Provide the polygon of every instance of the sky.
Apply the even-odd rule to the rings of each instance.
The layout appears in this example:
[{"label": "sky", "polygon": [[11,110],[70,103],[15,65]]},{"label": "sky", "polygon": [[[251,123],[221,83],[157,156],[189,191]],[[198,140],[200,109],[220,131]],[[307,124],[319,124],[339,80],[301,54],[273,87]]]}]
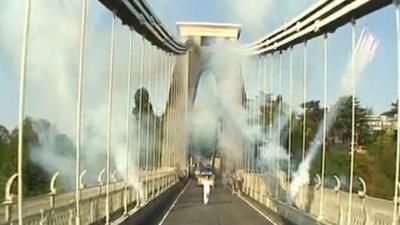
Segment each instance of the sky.
[{"label": "sky", "polygon": [[[175,23],[178,21],[188,21],[232,23],[236,23],[242,25],[241,41],[245,42],[249,42],[264,36],[284,22],[298,14],[309,6],[318,0],[286,0],[282,1],[264,0],[253,0],[249,1],[243,0],[158,0],[148,0],[149,4],[156,13],[163,23],[173,34],[177,35]],[[279,10],[282,13],[276,14]]]},{"label": "sky", "polygon": [[[228,0],[149,0],[150,4],[163,23],[173,34],[177,35],[175,21],[184,21],[216,22],[237,23],[242,25],[240,43],[248,43],[265,36],[316,2],[318,0],[284,0],[280,1],[268,0],[238,0],[234,1]],[[357,21],[356,29],[358,37],[364,28],[378,39],[379,46],[375,58],[366,68],[357,82],[356,94],[363,106],[372,108],[375,114],[381,113],[388,109],[391,103],[396,100],[397,83],[395,62],[396,58],[395,50],[396,46],[395,31],[395,11],[393,6],[388,6]],[[328,36],[328,105],[335,104],[339,90],[342,85],[342,80],[346,72],[351,50],[351,25],[345,25]],[[308,63],[307,99],[315,99],[322,100],[323,94],[323,73],[322,50],[323,42],[320,37],[309,41],[307,50],[309,65]],[[303,103],[303,45],[294,46],[294,64],[295,70],[293,95],[295,104]],[[288,99],[289,93],[289,53],[284,51],[282,60],[283,72],[281,85],[277,73],[273,80],[273,91],[282,90],[282,94]],[[262,88],[267,90],[272,88],[260,86],[262,78],[249,75],[246,80],[252,88],[248,91],[250,96],[255,96],[257,91]],[[273,60],[276,73],[280,63],[277,55]]]},{"label": "sky", "polygon": [[[26,111],[29,116],[46,118],[57,124],[60,129],[73,137],[74,117],[77,80],[76,81],[79,37],[80,0],[38,0],[33,2],[28,61]],[[197,21],[238,23],[242,25],[241,43],[248,43],[266,35],[317,1],[315,0],[148,0],[149,4],[169,31],[176,35],[176,21]],[[376,114],[387,110],[396,98],[397,82],[395,67],[396,49],[394,6],[389,6],[357,21],[357,35],[364,28],[374,35],[379,42],[379,47],[375,58],[367,67],[357,83],[357,94],[363,106],[371,107]],[[12,128],[17,125],[18,102],[18,91],[22,22],[24,0],[4,0],[0,9],[0,123]],[[111,15],[97,0],[90,0],[88,43],[86,55],[84,103],[84,115],[90,115],[96,111],[96,116],[87,116],[91,123],[104,121],[108,66],[109,38],[111,22]],[[351,43],[351,26],[346,25],[328,36],[328,94],[329,104],[333,104],[345,73],[350,55]],[[113,106],[122,119],[125,97],[124,89],[126,78],[122,75],[127,73],[127,62],[129,33],[127,28],[118,22],[117,34],[116,87],[116,102]],[[308,74],[307,99],[322,99],[322,38],[317,38],[308,42]],[[300,104],[303,100],[303,46],[294,46],[294,104]],[[277,76],[278,56],[272,58],[275,70],[272,88],[275,92],[280,89],[284,97],[288,97],[289,52],[282,52],[282,79],[280,84]],[[264,78],[250,74],[246,80],[252,88],[248,91],[250,96],[254,96],[257,90],[263,89],[269,91],[271,87],[264,87],[260,81]],[[136,45],[135,54],[141,51]],[[136,41],[140,40],[140,36],[135,36]],[[155,106],[161,110],[163,105]]]}]

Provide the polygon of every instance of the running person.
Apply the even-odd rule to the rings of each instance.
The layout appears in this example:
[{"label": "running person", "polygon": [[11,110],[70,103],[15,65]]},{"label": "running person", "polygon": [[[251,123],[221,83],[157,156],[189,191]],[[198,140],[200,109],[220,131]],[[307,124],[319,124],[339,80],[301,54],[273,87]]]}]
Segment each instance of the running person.
[{"label": "running person", "polygon": [[202,179],[203,191],[203,202],[206,206],[208,204],[209,200],[210,193],[211,189],[211,181],[209,176],[207,176],[207,178],[203,180]]}]

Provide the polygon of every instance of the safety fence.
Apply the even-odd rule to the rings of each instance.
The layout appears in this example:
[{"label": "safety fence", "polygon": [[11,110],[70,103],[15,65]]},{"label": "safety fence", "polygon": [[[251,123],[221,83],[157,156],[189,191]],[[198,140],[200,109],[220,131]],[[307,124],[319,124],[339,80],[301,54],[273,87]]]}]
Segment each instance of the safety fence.
[{"label": "safety fence", "polygon": [[[136,211],[145,206],[148,202],[157,197],[176,183],[178,179],[176,172],[172,169],[161,171],[149,171],[150,175],[145,177],[146,171],[142,171],[143,180],[137,185],[130,185],[126,187],[124,181],[116,181],[111,184],[110,199],[110,205],[111,219],[114,220],[123,216],[126,216],[129,211]],[[76,224],[75,205],[73,198],[75,192],[68,192],[51,196],[41,196],[26,200],[24,206],[24,224],[31,225],[71,225]],[[104,220],[105,216],[106,193],[104,184],[98,184],[98,185],[82,189],[81,194],[82,198],[80,202],[80,206],[82,210],[81,224],[95,224]],[[19,223],[16,213],[17,207],[15,203],[7,204],[0,208],[4,213],[4,217],[0,223],[2,225],[10,225]],[[127,201],[128,211],[124,211],[125,200]]]},{"label": "safety fence", "polygon": [[[276,182],[275,178],[264,173],[248,173],[242,172],[241,176],[243,179],[242,193],[271,209],[287,219],[297,224],[301,224],[301,221],[308,217],[323,224],[346,224],[348,208],[348,192],[344,192],[337,186],[333,189],[327,188],[323,188],[319,185],[307,185],[302,187],[300,191],[303,194],[292,201],[287,201],[287,186],[286,179],[278,179],[279,185],[278,195],[276,195],[275,185],[269,185]],[[392,224],[393,202],[365,195],[361,189],[358,193],[353,193],[353,203],[351,211],[351,224],[358,225],[388,225]],[[320,200],[320,192],[324,190],[324,199]],[[323,212],[320,211],[320,204],[324,204]]]}]

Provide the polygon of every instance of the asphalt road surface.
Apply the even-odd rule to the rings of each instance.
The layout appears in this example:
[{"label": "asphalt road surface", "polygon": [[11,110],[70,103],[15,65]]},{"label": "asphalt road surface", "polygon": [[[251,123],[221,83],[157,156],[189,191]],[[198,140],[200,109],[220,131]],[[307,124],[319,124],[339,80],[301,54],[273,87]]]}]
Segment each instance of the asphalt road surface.
[{"label": "asphalt road surface", "polygon": [[208,205],[204,205],[202,201],[202,188],[196,186],[196,182],[192,182],[183,193],[172,209],[169,214],[167,213],[165,220],[159,223],[163,225],[272,225],[283,224],[283,220],[276,219],[276,215],[269,216],[270,212],[263,211],[262,209],[257,211],[242,199],[234,195],[227,189],[225,189],[220,185],[211,190],[210,201]]}]

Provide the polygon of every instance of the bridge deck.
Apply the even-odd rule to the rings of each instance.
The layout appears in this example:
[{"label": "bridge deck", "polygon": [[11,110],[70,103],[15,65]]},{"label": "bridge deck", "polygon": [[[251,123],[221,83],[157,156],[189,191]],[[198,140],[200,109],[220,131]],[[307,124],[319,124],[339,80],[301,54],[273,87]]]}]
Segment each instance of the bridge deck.
[{"label": "bridge deck", "polygon": [[[277,223],[273,223],[268,220],[258,212],[251,207],[244,201],[237,196],[233,196],[229,190],[225,189],[219,185],[211,191],[210,201],[208,205],[204,205],[202,202],[202,188],[196,186],[196,182],[192,182],[179,199],[162,225],[243,225],[245,224],[250,225],[260,225],[281,224],[281,222]],[[264,215],[269,217],[267,212],[263,212]]]}]

